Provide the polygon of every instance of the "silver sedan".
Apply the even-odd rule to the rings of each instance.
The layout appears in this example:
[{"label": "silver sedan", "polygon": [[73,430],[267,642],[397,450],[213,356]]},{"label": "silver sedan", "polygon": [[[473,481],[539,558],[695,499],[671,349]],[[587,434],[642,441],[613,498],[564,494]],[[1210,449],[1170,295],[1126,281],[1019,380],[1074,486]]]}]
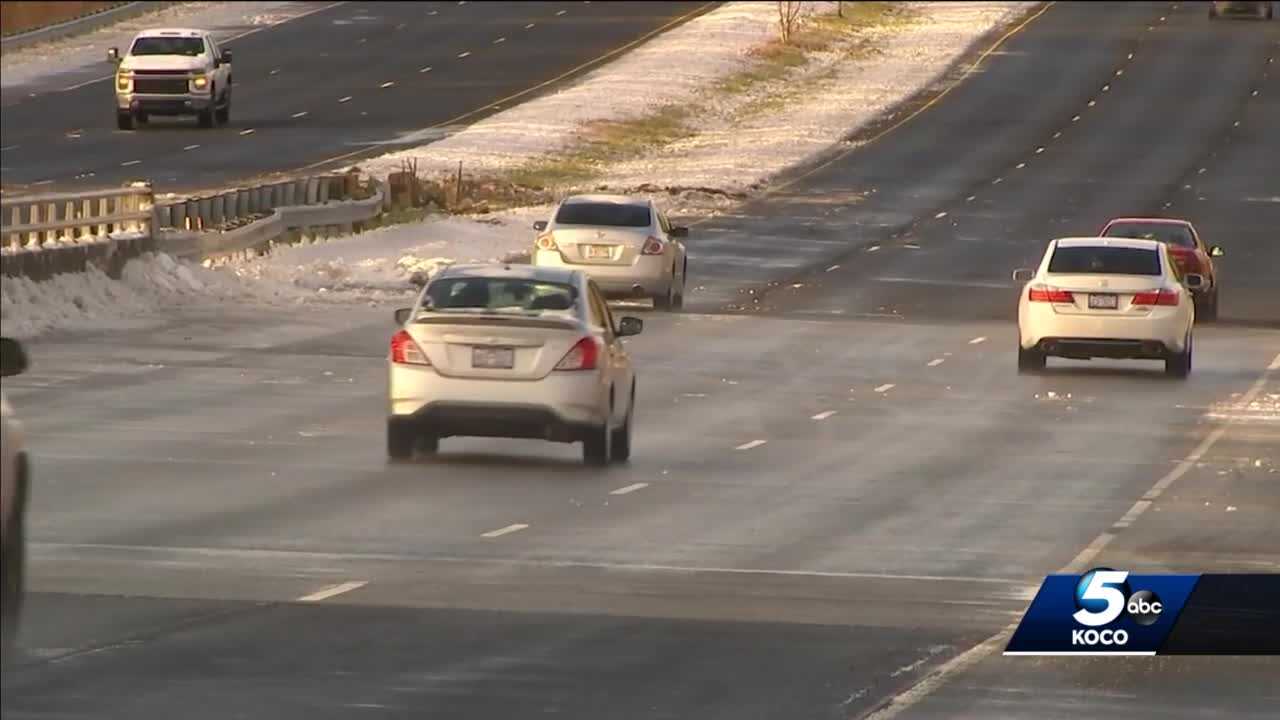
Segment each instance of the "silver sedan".
[{"label": "silver sedan", "polygon": [[617,195],[580,195],[567,198],[558,205],[549,220],[533,223],[538,233],[532,255],[532,264],[542,267],[576,268],[587,272],[609,298],[651,298],[657,310],[679,309],[683,306],[688,268],[686,249],[682,239],[688,236],[688,228],[672,225],[664,212],[650,200]]},{"label": "silver sedan", "polygon": [[629,459],[637,378],[621,338],[641,333],[643,321],[628,316],[615,320],[597,285],[582,271],[521,265],[490,266],[454,266],[441,271],[423,289],[413,307],[396,310],[396,322],[401,326],[390,341],[387,446],[391,459],[407,459],[417,452],[436,453],[440,438],[455,436],[525,438],[582,443],[584,461],[595,466]]}]

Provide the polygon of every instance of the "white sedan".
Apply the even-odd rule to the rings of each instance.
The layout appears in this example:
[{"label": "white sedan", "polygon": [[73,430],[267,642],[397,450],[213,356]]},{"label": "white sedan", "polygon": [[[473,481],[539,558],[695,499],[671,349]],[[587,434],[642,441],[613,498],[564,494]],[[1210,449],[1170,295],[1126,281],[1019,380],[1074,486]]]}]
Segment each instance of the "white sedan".
[{"label": "white sedan", "polygon": [[1165,244],[1151,240],[1088,237],[1051,240],[1037,270],[1015,270],[1014,280],[1025,282],[1019,301],[1018,320],[1019,333],[1018,368],[1022,372],[1044,369],[1048,356],[1087,360],[1095,357],[1163,360],[1168,375],[1185,379],[1192,366],[1194,307],[1189,290],[1203,286],[1204,278],[1197,274],[1180,274]]},{"label": "white sedan", "polygon": [[633,317],[614,318],[596,284],[581,271],[516,265],[448,267],[430,280],[413,307],[396,310],[397,331],[390,340],[387,450],[393,460],[406,459],[416,452],[435,453],[441,438],[460,436],[519,438],[582,443],[585,463],[596,465],[626,461],[630,455],[637,378],[621,338],[641,333],[643,322]]}]

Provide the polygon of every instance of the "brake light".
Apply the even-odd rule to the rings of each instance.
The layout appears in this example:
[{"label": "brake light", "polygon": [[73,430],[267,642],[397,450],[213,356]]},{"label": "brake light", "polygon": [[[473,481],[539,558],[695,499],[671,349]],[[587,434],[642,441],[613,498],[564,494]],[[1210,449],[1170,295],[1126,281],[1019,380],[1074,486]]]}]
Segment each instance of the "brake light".
[{"label": "brake light", "polygon": [[548,233],[539,236],[536,240],[536,246],[541,250],[556,250],[557,246],[553,234]]},{"label": "brake light", "polygon": [[650,236],[646,240],[642,250],[642,255],[660,255],[664,252],[665,246],[663,242],[657,238]]},{"label": "brake light", "polygon": [[1074,298],[1071,292],[1043,285],[1039,285],[1029,288],[1029,301],[1034,302],[1067,303],[1074,303]]},{"label": "brake light", "polygon": [[409,364],[429,366],[431,364],[421,349],[406,330],[400,330],[392,337],[390,345],[390,353],[392,362],[402,364]]},{"label": "brake light", "polygon": [[563,371],[592,370],[597,369],[599,354],[599,347],[594,338],[584,337],[574,345],[556,366],[554,370]]},{"label": "brake light", "polygon": [[1179,292],[1169,289],[1159,289],[1157,290],[1135,293],[1131,304],[1135,306],[1177,306],[1179,303]]}]

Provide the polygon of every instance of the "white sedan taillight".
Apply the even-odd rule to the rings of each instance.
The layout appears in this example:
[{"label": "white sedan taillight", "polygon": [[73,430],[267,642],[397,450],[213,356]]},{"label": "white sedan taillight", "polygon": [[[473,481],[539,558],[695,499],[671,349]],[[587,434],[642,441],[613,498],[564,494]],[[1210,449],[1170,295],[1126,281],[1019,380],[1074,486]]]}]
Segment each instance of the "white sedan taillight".
[{"label": "white sedan taillight", "polygon": [[409,364],[427,366],[431,365],[425,354],[406,330],[400,330],[392,337],[390,345],[390,353],[392,362],[400,364]]},{"label": "white sedan taillight", "polygon": [[563,371],[593,370],[597,369],[600,351],[597,341],[590,337],[584,337],[577,342],[566,354],[556,366],[554,370]]},{"label": "white sedan taillight", "polygon": [[663,254],[665,247],[664,243],[658,238],[650,236],[646,240],[642,250],[642,255],[659,255]]},{"label": "white sedan taillight", "polygon": [[1177,306],[1179,303],[1179,293],[1174,290],[1165,288],[1155,290],[1135,293],[1132,301],[1132,305],[1137,306]]}]

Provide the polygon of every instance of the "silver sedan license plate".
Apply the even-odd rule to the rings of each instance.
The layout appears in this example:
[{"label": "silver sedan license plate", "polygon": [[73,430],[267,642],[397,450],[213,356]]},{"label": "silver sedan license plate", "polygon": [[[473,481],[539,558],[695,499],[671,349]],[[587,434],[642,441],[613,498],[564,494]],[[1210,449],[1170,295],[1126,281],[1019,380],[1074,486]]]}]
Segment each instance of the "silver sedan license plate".
[{"label": "silver sedan license plate", "polygon": [[612,256],[612,246],[606,245],[586,245],[586,257],[590,259],[610,259]]},{"label": "silver sedan license plate", "polygon": [[1089,308],[1094,309],[1116,309],[1118,306],[1118,296],[1114,294],[1090,294],[1089,299]]},{"label": "silver sedan license plate", "polygon": [[514,364],[514,348],[508,347],[478,347],[473,347],[472,365],[474,368],[495,369],[512,369]]}]

